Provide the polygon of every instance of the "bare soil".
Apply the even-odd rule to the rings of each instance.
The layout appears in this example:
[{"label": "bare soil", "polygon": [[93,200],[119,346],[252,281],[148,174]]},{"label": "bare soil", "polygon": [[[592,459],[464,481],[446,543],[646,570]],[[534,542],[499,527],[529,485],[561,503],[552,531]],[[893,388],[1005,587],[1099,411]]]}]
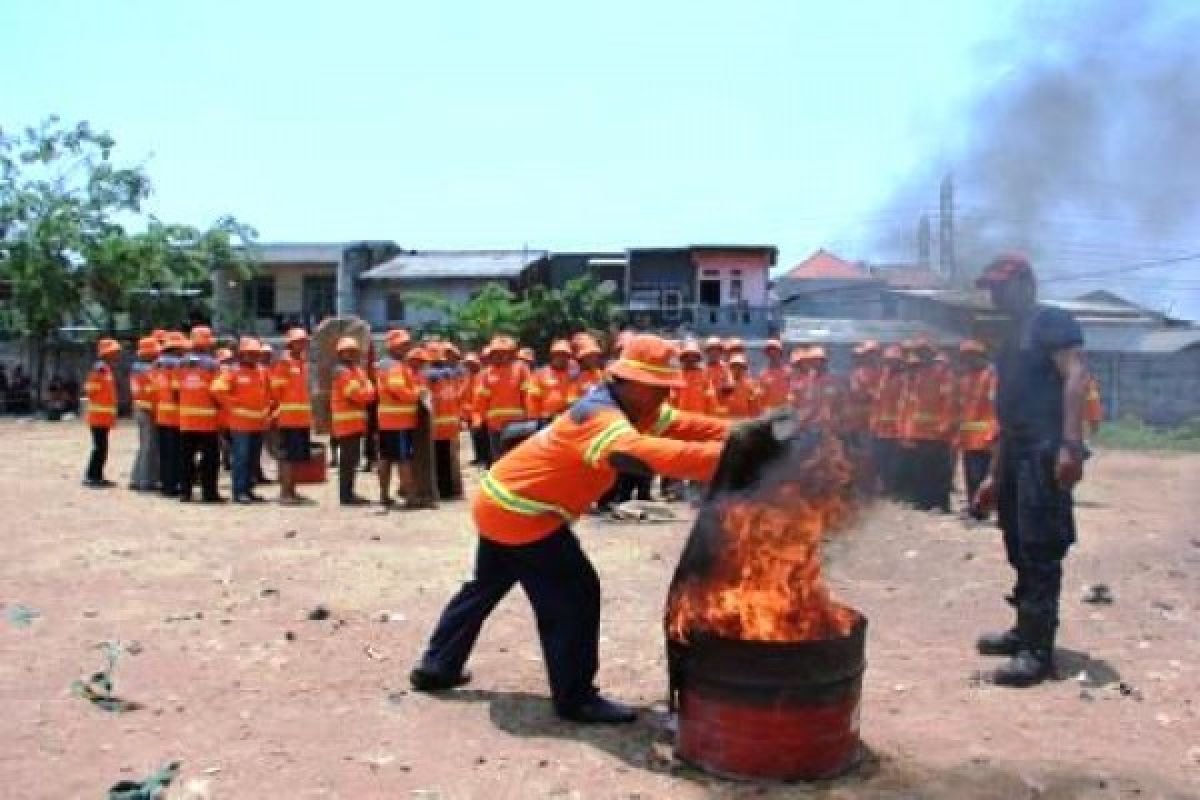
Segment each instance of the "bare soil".
[{"label": "bare soil", "polygon": [[[114,781],[144,777],[170,760],[184,763],[171,798],[696,798],[709,797],[948,798],[1200,797],[1200,513],[1200,456],[1100,452],[1079,494],[1080,541],[1067,561],[1059,655],[1061,679],[1024,691],[995,688],[972,677],[989,663],[972,652],[976,633],[1011,622],[1002,597],[1012,581],[995,529],[880,504],[828,547],[830,581],[839,595],[871,618],[861,731],[871,753],[855,775],[819,786],[727,783],[674,761],[662,711],[666,687],[661,618],[665,589],[687,530],[687,520],[657,526],[585,520],[578,529],[599,570],[605,590],[600,684],[609,694],[645,708],[641,722],[621,729],[591,729],[558,722],[551,713],[531,614],[519,591],[506,600],[488,623],[472,663],[472,687],[437,698],[411,693],[405,677],[442,605],[469,570],[474,536],[464,502],[412,513],[338,508],[332,484],[309,488],[321,505],[303,508],[186,505],[125,490],[93,491],[79,486],[88,438],[81,424],[2,421],[0,427],[0,505],[5,557],[0,564],[0,754],[0,795],[6,798],[99,798]],[[71,682],[104,666],[103,642],[123,643],[115,674],[117,694],[144,707],[121,715],[103,711],[71,692]],[[126,423],[115,432],[109,477],[126,484],[136,431]],[[1094,582],[1112,587],[1113,605],[1085,605],[1081,590]],[[331,611],[327,620],[306,619],[319,604]],[[374,497],[374,479],[364,474],[359,490]],[[40,613],[23,625],[18,604]]]}]

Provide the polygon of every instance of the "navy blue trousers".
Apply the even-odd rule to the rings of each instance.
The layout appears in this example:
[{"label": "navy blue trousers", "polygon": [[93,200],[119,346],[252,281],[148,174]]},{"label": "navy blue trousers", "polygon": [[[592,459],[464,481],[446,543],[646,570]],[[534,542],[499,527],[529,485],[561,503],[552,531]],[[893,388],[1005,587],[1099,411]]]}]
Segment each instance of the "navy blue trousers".
[{"label": "navy blue trousers", "polygon": [[478,542],[473,579],[463,584],[442,613],[421,662],[424,668],[447,675],[460,674],[489,615],[515,584],[520,584],[533,607],[555,708],[561,713],[570,712],[596,695],[594,680],[597,671],[601,596],[599,578],[573,532],[566,525],[546,538],[528,545],[502,545],[480,537]]}]

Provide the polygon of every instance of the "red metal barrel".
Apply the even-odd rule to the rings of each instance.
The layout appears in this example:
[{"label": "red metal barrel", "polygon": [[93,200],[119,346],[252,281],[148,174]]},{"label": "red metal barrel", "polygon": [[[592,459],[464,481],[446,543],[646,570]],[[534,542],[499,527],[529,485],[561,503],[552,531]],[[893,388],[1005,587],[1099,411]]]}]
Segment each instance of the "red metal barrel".
[{"label": "red metal barrel", "polygon": [[700,635],[687,644],[667,642],[673,693],[679,713],[676,753],[684,760],[710,772],[727,777],[791,780],[814,780],[838,776],[853,767],[860,757],[859,714],[865,647],[866,619],[861,617],[848,637],[795,643],[740,641]]}]

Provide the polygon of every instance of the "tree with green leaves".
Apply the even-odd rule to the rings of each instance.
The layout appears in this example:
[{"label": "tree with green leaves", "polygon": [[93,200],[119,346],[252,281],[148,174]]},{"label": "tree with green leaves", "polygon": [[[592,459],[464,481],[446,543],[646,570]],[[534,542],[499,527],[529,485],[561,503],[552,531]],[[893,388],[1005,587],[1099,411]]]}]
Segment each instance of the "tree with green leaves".
[{"label": "tree with green leaves", "polygon": [[560,289],[533,286],[523,298],[498,283],[488,284],[464,304],[430,292],[413,292],[405,295],[405,300],[414,307],[431,309],[439,313],[440,321],[424,326],[422,332],[454,339],[474,348],[482,347],[494,335],[503,333],[515,336],[545,357],[554,339],[567,338],[578,332],[588,331],[601,335],[607,333],[614,319],[615,308],[612,293],[587,275],[569,281]]}]

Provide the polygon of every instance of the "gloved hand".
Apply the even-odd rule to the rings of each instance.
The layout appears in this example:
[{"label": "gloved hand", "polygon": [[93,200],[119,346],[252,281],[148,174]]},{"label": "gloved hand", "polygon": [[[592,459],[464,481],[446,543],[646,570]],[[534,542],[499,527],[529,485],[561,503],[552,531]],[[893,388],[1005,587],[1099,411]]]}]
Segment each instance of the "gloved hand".
[{"label": "gloved hand", "polygon": [[766,466],[784,456],[789,450],[797,432],[793,415],[787,410],[776,410],[754,419],[740,422],[732,427],[724,447],[713,479],[709,486],[709,498],[715,497],[724,492],[743,489],[755,483],[761,476]]}]

